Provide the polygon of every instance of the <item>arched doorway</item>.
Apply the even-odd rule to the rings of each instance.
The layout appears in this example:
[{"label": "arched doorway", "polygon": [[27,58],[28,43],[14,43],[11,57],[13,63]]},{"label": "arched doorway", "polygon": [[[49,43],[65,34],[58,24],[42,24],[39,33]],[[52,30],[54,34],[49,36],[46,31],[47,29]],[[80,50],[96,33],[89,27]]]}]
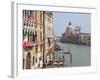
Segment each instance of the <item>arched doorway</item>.
[{"label": "arched doorway", "polygon": [[26,58],[26,69],[30,69],[31,67],[31,54],[32,53],[28,52]]}]

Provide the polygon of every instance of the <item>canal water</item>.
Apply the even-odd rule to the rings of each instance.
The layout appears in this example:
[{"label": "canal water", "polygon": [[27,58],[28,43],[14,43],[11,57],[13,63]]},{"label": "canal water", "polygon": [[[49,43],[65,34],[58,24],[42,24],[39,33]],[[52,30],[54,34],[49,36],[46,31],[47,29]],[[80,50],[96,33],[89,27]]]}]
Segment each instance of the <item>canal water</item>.
[{"label": "canal water", "polygon": [[[69,49],[72,55],[72,62],[70,65],[70,56],[68,54],[64,54],[65,59],[64,66],[67,67],[71,67],[69,66],[74,67],[86,66],[90,66],[91,64],[91,47],[82,45],[75,44],[65,43],[56,43],[60,45],[60,47],[64,49],[64,51],[67,51],[68,53]],[[56,57],[63,54],[56,52],[55,55]]]}]

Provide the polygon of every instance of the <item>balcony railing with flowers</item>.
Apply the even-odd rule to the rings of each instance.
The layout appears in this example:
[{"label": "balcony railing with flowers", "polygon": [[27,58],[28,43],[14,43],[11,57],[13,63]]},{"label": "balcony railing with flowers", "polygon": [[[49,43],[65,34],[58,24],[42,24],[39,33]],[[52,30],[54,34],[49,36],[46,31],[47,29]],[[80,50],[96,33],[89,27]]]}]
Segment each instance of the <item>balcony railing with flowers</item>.
[{"label": "balcony railing with flowers", "polygon": [[23,48],[26,49],[34,47],[36,45],[44,45],[44,41],[43,40],[41,41],[32,42],[34,41],[29,41],[25,42],[27,41],[23,42]]}]

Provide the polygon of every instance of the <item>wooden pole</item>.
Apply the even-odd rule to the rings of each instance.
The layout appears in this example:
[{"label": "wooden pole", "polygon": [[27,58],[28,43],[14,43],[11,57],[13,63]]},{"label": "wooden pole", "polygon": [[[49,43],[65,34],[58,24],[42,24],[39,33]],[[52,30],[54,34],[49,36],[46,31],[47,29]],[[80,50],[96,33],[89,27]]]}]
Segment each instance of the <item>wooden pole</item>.
[{"label": "wooden pole", "polygon": [[60,59],[61,61],[60,56],[59,54],[58,66],[59,68],[60,66]]},{"label": "wooden pole", "polygon": [[64,66],[64,61],[65,63],[64,54],[62,57],[63,63],[63,68]]},{"label": "wooden pole", "polygon": [[72,54],[70,52],[70,66],[72,66]]}]

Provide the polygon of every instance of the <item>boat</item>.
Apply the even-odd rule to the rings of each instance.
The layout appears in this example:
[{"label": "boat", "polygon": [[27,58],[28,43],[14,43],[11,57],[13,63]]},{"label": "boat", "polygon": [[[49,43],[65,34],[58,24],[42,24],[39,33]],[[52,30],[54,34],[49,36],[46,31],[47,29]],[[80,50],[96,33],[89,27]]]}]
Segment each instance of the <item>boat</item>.
[{"label": "boat", "polygon": [[54,50],[57,51],[61,51],[62,49],[56,42],[54,45]]}]

